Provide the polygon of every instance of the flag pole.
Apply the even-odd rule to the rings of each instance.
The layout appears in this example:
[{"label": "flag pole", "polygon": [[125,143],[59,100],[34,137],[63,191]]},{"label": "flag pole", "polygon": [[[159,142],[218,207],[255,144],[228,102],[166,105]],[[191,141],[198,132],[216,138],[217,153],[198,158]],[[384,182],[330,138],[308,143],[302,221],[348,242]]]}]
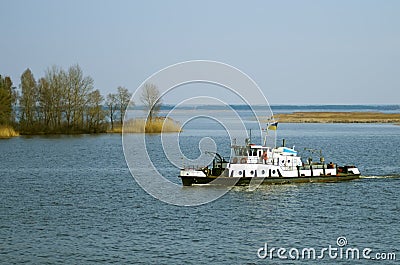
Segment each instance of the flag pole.
[{"label": "flag pole", "polygon": [[276,148],[276,132],[278,124],[278,120],[277,122],[272,115],[269,119],[268,117],[267,123],[266,134],[264,142],[264,146],[266,146],[267,138],[269,135],[269,130],[271,130],[275,131],[274,140],[274,148]]},{"label": "flag pole", "polygon": [[264,141],[263,146],[267,146],[266,145],[268,134],[268,125],[267,123],[266,134],[264,138]]}]

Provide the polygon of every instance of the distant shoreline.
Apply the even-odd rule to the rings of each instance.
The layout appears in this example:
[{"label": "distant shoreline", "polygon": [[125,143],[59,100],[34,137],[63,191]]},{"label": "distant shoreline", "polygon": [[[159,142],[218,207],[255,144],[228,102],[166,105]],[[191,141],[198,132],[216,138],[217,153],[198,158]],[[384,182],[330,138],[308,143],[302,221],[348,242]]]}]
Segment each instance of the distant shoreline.
[{"label": "distant shoreline", "polygon": [[[382,123],[400,125],[400,113],[365,112],[361,111],[353,112],[333,112],[329,111],[325,112],[307,111],[302,111],[298,112],[274,114],[274,119],[281,123]],[[88,133],[89,132],[65,132],[37,133],[20,133],[9,126],[7,127],[3,126],[0,131],[0,139],[6,139],[22,135],[26,136],[47,135],[72,135],[95,134],[102,134],[104,133],[109,134],[122,133],[122,127],[118,126],[112,130],[101,131]],[[155,129],[151,129],[146,128],[147,132],[144,132],[145,129],[138,130],[130,128],[126,129],[128,133],[160,133],[164,120],[160,118],[158,126],[152,125],[152,127],[158,127]],[[168,126],[161,132],[177,132],[181,131],[180,124],[172,120],[168,120]],[[261,121],[265,122],[267,120],[265,117],[261,117]],[[134,127],[145,128],[145,125],[135,126]]]},{"label": "distant shoreline", "polygon": [[400,124],[400,113],[392,113],[370,112],[314,112],[298,112],[277,114],[273,116],[278,122],[283,123],[391,123]]}]

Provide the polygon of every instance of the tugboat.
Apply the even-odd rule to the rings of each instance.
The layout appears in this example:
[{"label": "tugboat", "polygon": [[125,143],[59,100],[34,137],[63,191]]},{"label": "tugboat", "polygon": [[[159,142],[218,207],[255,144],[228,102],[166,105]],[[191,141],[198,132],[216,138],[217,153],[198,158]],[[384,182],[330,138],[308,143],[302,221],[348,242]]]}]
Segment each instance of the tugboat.
[{"label": "tugboat", "polygon": [[305,163],[294,148],[286,148],[284,139],[282,146],[272,148],[262,145],[252,144],[248,137],[245,141],[245,145],[241,146],[234,143],[231,147],[233,151],[233,156],[229,162],[218,153],[210,153],[215,155],[211,165],[200,167],[185,167],[180,170],[180,177],[184,186],[201,185],[229,185],[244,186],[254,184],[284,184],[295,183],[318,182],[333,182],[353,180],[360,178],[360,171],[356,166],[352,165],[339,166],[331,162],[326,164],[321,150],[304,149],[313,153],[319,152],[320,158],[318,162],[314,162],[310,156]]}]

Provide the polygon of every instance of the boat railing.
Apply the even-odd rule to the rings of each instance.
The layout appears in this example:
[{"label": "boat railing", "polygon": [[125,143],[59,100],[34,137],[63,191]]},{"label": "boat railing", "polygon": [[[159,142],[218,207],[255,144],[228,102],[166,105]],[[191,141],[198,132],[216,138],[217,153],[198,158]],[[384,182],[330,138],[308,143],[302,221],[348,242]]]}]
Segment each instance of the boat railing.
[{"label": "boat railing", "polygon": [[207,168],[207,166],[201,165],[187,165],[189,166],[185,166],[184,165],[183,170],[194,170],[192,171],[199,170],[204,170],[202,169]]},{"label": "boat railing", "polygon": [[310,170],[311,168],[314,169],[332,169],[336,168],[336,165],[332,164],[310,164],[312,165],[307,164],[306,165],[300,166],[299,167],[300,170]]}]

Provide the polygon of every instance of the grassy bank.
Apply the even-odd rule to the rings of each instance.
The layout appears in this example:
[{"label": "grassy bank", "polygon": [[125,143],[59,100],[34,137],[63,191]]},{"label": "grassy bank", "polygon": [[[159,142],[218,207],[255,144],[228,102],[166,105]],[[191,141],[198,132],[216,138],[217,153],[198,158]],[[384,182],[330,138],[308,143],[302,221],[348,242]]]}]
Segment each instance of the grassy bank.
[{"label": "grassy bank", "polygon": [[11,126],[3,125],[1,125],[0,128],[0,138],[9,138],[19,136],[19,133],[14,130]]},{"label": "grassy bank", "polygon": [[292,113],[279,114],[273,116],[281,123],[400,123],[400,113],[391,113],[369,112],[296,112]]},{"label": "grassy bank", "polygon": [[[177,132],[181,132],[181,125],[177,122],[169,118],[158,117],[151,121],[147,121],[147,123],[145,119],[135,119],[125,122],[124,128],[124,133],[146,133]],[[116,126],[113,130],[107,131],[110,133],[122,133],[122,126]]]}]

